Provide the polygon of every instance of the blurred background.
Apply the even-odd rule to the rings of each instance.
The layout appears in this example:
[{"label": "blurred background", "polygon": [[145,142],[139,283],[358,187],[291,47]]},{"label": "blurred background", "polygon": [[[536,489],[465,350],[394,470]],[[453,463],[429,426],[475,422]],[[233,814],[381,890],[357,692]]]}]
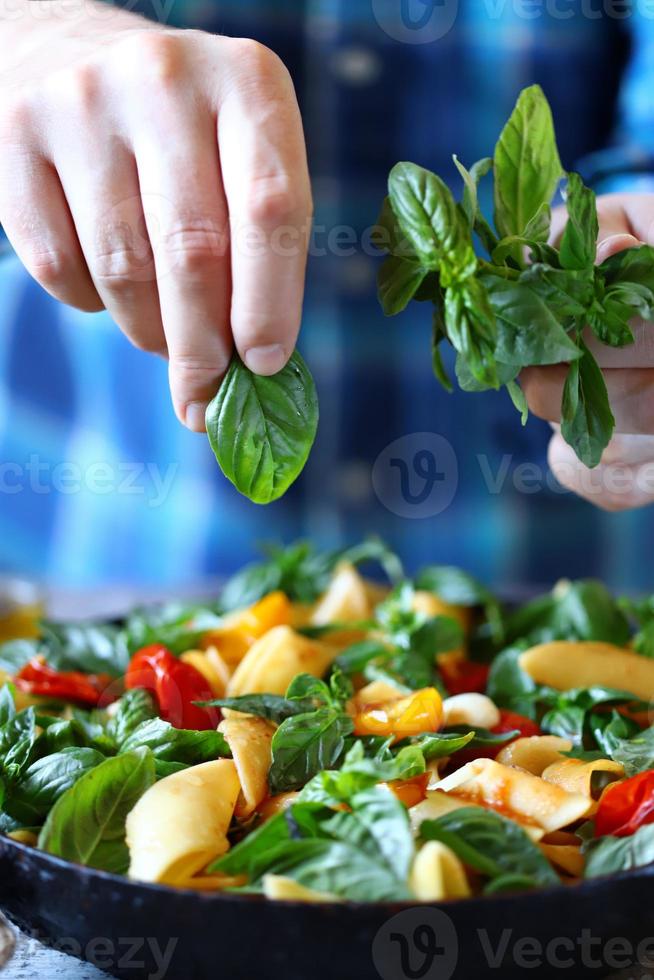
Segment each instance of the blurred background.
[{"label": "blurred background", "polygon": [[[376,301],[377,258],[368,238],[383,199],[388,171],[399,159],[411,160],[438,172],[460,192],[452,152],[467,165],[489,154],[521,88],[539,81],[552,104],[563,165],[580,169],[598,193],[619,188],[654,190],[649,158],[654,140],[654,22],[634,6],[601,0],[247,0],[143,0],[128,5],[153,19],[261,40],[281,55],[295,79],[305,122],[317,206],[301,347],[317,380],[322,421],[313,453],[301,479],[281,501],[262,509],[241,497],[222,476],[205,438],[187,432],[174,420],[164,362],[133,349],[105,314],[89,315],[64,308],[31,282],[5,243],[0,264],[0,573],[52,583],[60,588],[185,589],[207,577],[222,576],[253,557],[258,542],[309,537],[330,548],[375,532],[396,548],[410,570],[431,561],[461,565],[493,585],[547,584],[561,576],[599,576],[620,590],[651,590],[652,511],[608,515],[562,491],[547,474],[548,425],[532,419],[524,430],[506,394],[446,394],[431,371],[430,313],[416,304],[397,320],[385,320]],[[420,460],[430,453],[437,476],[425,500]]]}]

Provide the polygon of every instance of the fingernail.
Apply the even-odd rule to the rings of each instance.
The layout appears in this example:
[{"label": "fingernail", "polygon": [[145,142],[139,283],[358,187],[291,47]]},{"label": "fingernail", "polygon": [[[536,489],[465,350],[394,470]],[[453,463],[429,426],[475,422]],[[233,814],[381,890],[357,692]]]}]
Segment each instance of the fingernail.
[{"label": "fingernail", "polygon": [[283,347],[278,344],[271,344],[262,346],[252,347],[245,351],[244,358],[245,363],[250,370],[257,374],[266,375],[271,375],[277,373],[283,368],[286,361],[286,355]]},{"label": "fingernail", "polygon": [[189,429],[195,432],[202,433],[206,431],[205,418],[208,402],[197,401],[187,404],[184,417],[185,424]]},{"label": "fingernail", "polygon": [[601,263],[602,261],[616,253],[632,246],[640,243],[635,236],[625,233],[616,233],[602,240],[597,247],[597,261]]}]

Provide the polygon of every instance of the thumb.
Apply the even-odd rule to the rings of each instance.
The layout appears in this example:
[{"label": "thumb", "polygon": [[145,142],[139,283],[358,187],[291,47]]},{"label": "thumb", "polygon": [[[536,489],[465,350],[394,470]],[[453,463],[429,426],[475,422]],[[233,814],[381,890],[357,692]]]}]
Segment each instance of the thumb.
[{"label": "thumb", "polygon": [[629,248],[643,244],[640,240],[633,235],[625,232],[610,232],[605,238],[601,228],[597,246],[596,259],[597,264],[600,264],[613,255]]}]

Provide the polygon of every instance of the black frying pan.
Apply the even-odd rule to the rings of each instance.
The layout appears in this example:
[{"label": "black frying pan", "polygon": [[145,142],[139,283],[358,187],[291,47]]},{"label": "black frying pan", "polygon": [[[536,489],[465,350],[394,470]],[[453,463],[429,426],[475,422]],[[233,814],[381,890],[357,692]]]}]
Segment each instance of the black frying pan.
[{"label": "black frying pan", "polygon": [[[654,938],[644,945],[645,937],[654,937],[654,866],[580,884],[527,894],[508,895],[428,906],[363,904],[321,905],[270,902],[254,897],[196,893],[143,884],[71,864],[0,837],[0,906],[19,926],[48,943],[128,980],[149,976],[171,980],[391,980],[511,980],[515,977],[564,978],[600,977],[637,963],[639,942],[641,960],[648,952],[654,975]],[[166,970],[166,952],[172,955]]]}]

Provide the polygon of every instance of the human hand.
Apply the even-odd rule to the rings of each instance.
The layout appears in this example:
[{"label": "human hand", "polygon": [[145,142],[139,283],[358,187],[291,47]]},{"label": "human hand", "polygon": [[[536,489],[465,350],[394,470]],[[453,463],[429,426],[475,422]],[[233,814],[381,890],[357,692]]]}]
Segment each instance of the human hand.
[{"label": "human hand", "polygon": [[194,431],[204,431],[205,405],[214,397],[234,347],[251,370],[266,375],[278,372],[292,354],[300,324],[311,207],[311,196],[301,120],[290,76],[275,54],[253,41],[165,28],[102,3],[80,3],[67,17],[62,0],[24,0],[17,16],[9,17],[0,2],[0,221],[26,269],[57,299],[86,311],[107,309],[128,338],[139,348],[168,357],[172,399],[178,418]]},{"label": "human hand", "polygon": [[[616,422],[615,434],[604,452],[600,465],[591,471],[583,465],[561,435],[557,424],[560,419],[561,397],[567,369],[565,365],[527,368],[520,377],[530,408],[536,415],[553,423],[554,431],[548,453],[550,467],[561,484],[600,507],[613,511],[643,506],[654,501],[654,325],[635,319],[632,324],[636,343],[621,349],[609,347],[599,343],[588,330],[585,340],[604,372],[612,409]],[[610,194],[598,198],[599,233],[597,255],[598,263],[619,251],[643,243],[654,244],[654,194]],[[566,219],[565,208],[556,208],[553,216],[552,235],[555,242],[560,238]]]}]

